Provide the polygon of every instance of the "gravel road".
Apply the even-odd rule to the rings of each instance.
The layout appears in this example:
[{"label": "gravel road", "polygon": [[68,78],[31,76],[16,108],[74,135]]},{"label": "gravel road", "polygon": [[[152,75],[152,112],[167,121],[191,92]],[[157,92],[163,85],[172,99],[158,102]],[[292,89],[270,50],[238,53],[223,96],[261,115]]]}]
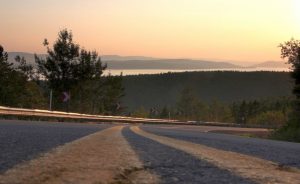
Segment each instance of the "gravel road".
[{"label": "gravel road", "polygon": [[263,139],[249,138],[231,135],[212,133],[207,133],[194,131],[175,129],[159,128],[159,126],[142,126],[141,128],[146,131],[159,135],[179,139],[196,143],[219,149],[223,150],[230,151],[258,157],[263,159],[272,161],[281,165],[287,166],[291,166],[295,167],[300,168],[300,144],[280,141],[276,141]]},{"label": "gravel road", "polygon": [[50,149],[95,132],[103,129],[108,127],[108,125],[88,125],[72,123],[54,123],[40,122],[18,121],[8,121],[0,120],[0,173],[1,173],[12,167],[17,164],[31,159],[42,153],[46,152]]},{"label": "gravel road", "polygon": [[[278,167],[277,165],[265,163],[269,160],[284,166],[291,166],[300,168],[300,144],[285,142],[251,138],[222,134],[205,132],[199,127],[188,129],[183,126],[170,127],[161,125],[141,125],[140,127],[120,124],[118,129],[114,129],[115,134],[107,133],[103,130],[114,125],[81,124],[77,123],[60,123],[17,121],[8,121],[0,120],[0,176],[19,176],[11,168],[25,161],[32,160],[38,163],[39,154],[45,153],[58,146],[73,142],[62,147],[66,151],[49,163],[61,163],[67,160],[71,163],[85,163],[67,170],[65,166],[73,166],[73,164],[64,164],[57,171],[61,176],[70,176],[70,172],[85,181],[92,177],[99,176],[103,163],[92,167],[94,160],[107,161],[106,166],[115,170],[123,169],[120,175],[114,177],[120,179],[130,177],[137,178],[138,173],[144,172],[164,184],[179,184],[183,183],[190,184],[206,183],[213,184],[228,183],[247,184],[254,183],[257,179],[262,178],[270,183],[274,183],[273,171],[278,172],[277,176],[286,183],[290,181],[297,181],[300,176],[299,170],[286,167]],[[124,166],[107,160],[103,153],[105,147],[114,149],[114,151],[107,151],[108,155],[112,152],[120,155],[121,161],[130,158],[128,163],[132,163],[132,159],[137,161],[141,164],[128,169]],[[256,169],[273,169],[270,175],[265,175]],[[91,169],[96,172],[87,172],[84,177],[80,169]],[[57,164],[50,164],[45,168],[57,167]],[[99,148],[92,153],[85,152],[93,150],[90,148]],[[115,140],[116,137],[121,142],[119,146]],[[250,175],[242,175],[245,169]],[[231,159],[238,160],[236,166]],[[73,150],[67,147],[73,144]],[[222,150],[236,152],[232,153],[222,151]],[[57,178],[63,181],[67,178]],[[97,134],[89,135],[96,132],[99,137],[95,136]],[[250,158],[244,155],[255,156]],[[247,167],[252,164],[256,167]],[[239,168],[241,172],[235,172]],[[67,172],[63,175],[65,168]],[[152,134],[164,136],[160,137]],[[255,176],[251,175],[254,171]],[[237,167],[243,164],[241,168]],[[24,174],[23,170],[19,171]],[[44,176],[42,171],[41,177]],[[83,139],[79,139],[88,135]]]},{"label": "gravel road", "polygon": [[186,153],[164,145],[138,135],[132,132],[128,127],[123,130],[123,134],[133,148],[138,154],[140,158],[144,163],[146,168],[160,176],[161,182],[167,184],[183,184],[181,183],[190,184],[207,184],[205,183],[214,184],[220,184],[222,183],[227,184],[229,183],[246,184],[254,183],[253,182],[243,178],[234,175],[228,171],[220,169],[204,160],[200,160]]}]

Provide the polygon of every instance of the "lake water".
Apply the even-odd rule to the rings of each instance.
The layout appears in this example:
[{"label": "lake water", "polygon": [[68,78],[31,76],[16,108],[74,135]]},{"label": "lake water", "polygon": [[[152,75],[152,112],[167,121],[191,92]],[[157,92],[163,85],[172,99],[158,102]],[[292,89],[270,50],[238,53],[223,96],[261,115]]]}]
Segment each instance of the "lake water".
[{"label": "lake water", "polygon": [[118,70],[107,70],[105,71],[105,75],[108,75],[109,73],[112,75],[119,75],[122,73],[124,76],[129,75],[149,74],[161,74],[170,72],[175,73],[185,72],[202,71],[240,71],[244,72],[263,71],[267,71],[284,72],[288,72],[291,70],[287,68],[241,68],[230,68],[228,69],[200,69],[182,70],[174,70],[156,69],[143,69],[137,70],[139,69]]}]

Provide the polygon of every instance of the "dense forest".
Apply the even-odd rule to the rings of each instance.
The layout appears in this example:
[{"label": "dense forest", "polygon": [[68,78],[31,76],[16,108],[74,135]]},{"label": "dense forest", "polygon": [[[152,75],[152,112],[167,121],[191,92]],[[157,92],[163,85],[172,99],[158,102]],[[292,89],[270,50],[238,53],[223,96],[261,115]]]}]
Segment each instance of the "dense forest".
[{"label": "dense forest", "polygon": [[284,72],[234,72],[220,71],[218,72],[196,72],[174,73],[151,75],[127,76],[123,76],[123,85],[125,89],[125,96],[123,99],[123,103],[127,105],[128,111],[131,111],[142,106],[146,109],[157,108],[162,108],[165,106],[174,106],[177,102],[182,90],[186,88],[191,88],[194,92],[196,97],[204,102],[209,103],[215,100],[225,103],[231,103],[246,100],[256,100],[277,97],[284,97],[292,95],[293,80],[290,77],[290,73]]},{"label": "dense forest", "polygon": [[278,127],[284,125],[287,121],[292,108],[293,97],[291,92],[293,84],[289,73],[285,72],[220,72],[198,72],[172,73],[153,75],[125,76],[123,80],[123,84],[125,88],[124,104],[128,105],[127,111],[133,116],[143,117],[180,119],[186,121],[206,121],[236,123],[242,124],[261,125],[273,127]]}]

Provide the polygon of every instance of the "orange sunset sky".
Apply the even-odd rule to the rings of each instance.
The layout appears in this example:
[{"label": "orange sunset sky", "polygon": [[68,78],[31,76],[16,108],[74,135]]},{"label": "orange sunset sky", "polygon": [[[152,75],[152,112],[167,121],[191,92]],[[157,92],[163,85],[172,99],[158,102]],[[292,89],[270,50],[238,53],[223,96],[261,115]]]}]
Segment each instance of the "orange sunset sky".
[{"label": "orange sunset sky", "polygon": [[50,45],[54,41],[60,29],[67,28],[73,31],[75,41],[87,49],[98,51],[102,55],[116,54],[121,55],[137,55],[164,58],[185,58],[222,60],[246,62],[255,62],[275,60],[280,60],[280,50],[277,46],[281,43],[291,38],[300,39],[300,0],[0,0],[0,15],[1,19],[0,42],[7,51],[15,51],[45,53],[45,49],[42,44],[44,38],[48,38]]}]

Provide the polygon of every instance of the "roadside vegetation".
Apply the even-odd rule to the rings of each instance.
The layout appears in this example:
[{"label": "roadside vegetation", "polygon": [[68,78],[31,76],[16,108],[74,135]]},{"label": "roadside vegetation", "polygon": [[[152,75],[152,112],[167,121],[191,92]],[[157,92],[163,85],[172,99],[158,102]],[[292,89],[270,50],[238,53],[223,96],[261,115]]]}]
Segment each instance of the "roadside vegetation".
[{"label": "roadside vegetation", "polygon": [[293,107],[291,115],[289,118],[288,122],[274,133],[273,137],[277,139],[285,140],[290,141],[295,141],[300,142],[300,40],[296,40],[292,39],[291,40],[280,45],[281,49],[281,55],[283,59],[287,58],[288,59],[288,63],[292,65],[292,69],[291,76],[294,80],[294,84],[293,93],[295,97],[293,101]]},{"label": "roadside vegetation", "polygon": [[9,63],[7,54],[2,46],[0,46],[0,105],[5,106],[25,108],[29,108],[48,109],[50,96],[52,96],[52,103],[51,110],[58,110],[94,114],[100,114],[115,115],[121,113],[122,107],[120,100],[124,93],[122,85],[122,76],[103,76],[103,73],[107,66],[103,63],[97,53],[93,51],[88,51],[81,47],[73,41],[73,36],[71,32],[67,30],[63,30],[59,32],[57,39],[51,48],[45,38],[44,43],[47,50],[47,54],[46,58],[41,58],[35,55],[36,65],[27,64],[25,57],[16,56],[15,63]]},{"label": "roadside vegetation", "polygon": [[211,122],[216,122],[223,123],[221,122],[240,124],[240,125],[249,126],[268,127],[273,128],[280,127],[286,124],[292,111],[293,97],[281,97],[258,100],[238,101],[230,103],[225,103],[217,100],[213,100],[210,102],[206,102],[197,97],[195,92],[191,88],[187,88],[182,91],[175,106],[165,106],[159,109],[153,108],[147,110],[143,107],[138,108],[133,112],[132,116],[142,117],[159,118],[168,119],[168,118],[186,121]]}]

